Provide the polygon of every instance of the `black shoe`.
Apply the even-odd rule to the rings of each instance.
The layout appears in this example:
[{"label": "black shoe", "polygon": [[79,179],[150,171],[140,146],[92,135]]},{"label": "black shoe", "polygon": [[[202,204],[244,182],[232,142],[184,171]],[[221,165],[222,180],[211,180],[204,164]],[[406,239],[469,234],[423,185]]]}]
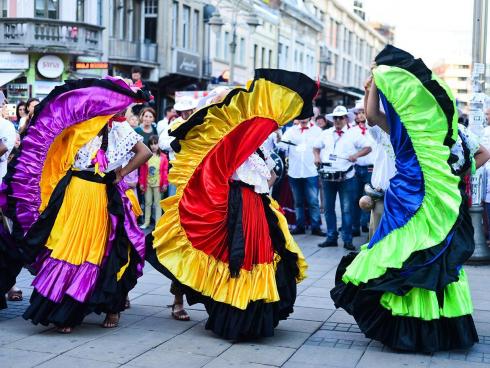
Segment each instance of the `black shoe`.
[{"label": "black shoe", "polygon": [[322,237],[326,236],[326,233],[317,228],[318,229],[312,229],[311,234],[311,235],[320,236],[324,236]]},{"label": "black shoe", "polygon": [[319,244],[318,243],[318,247],[323,247],[321,248],[328,247],[337,247],[338,245],[337,240],[327,240],[323,242]]},{"label": "black shoe", "polygon": [[353,230],[352,232],[352,236],[355,237],[359,237],[361,235],[360,230]]},{"label": "black shoe", "polygon": [[353,251],[357,249],[353,246],[353,244],[351,243],[344,243],[343,247],[347,250]]},{"label": "black shoe", "polygon": [[361,232],[368,233],[369,231],[369,230],[368,226],[362,226],[361,230],[363,231]]},{"label": "black shoe", "polygon": [[296,235],[305,234],[305,229],[303,227],[299,227],[298,229],[298,227],[294,229],[290,232],[292,235]]}]

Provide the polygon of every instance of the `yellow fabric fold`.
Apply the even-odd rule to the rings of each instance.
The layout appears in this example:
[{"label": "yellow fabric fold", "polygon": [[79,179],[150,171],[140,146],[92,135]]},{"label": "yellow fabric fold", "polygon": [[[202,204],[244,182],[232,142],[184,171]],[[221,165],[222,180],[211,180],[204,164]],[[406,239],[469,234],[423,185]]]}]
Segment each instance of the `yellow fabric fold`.
[{"label": "yellow fabric fold", "polygon": [[[186,139],[180,141],[181,151],[176,154],[176,159],[171,162],[173,166],[169,175],[169,181],[177,186],[176,195],[165,199],[161,203],[165,212],[153,232],[155,250],[160,263],[166,268],[182,283],[218,302],[226,303],[242,310],[246,308],[250,301],[262,300],[272,302],[279,300],[275,276],[275,267],[280,258],[276,255],[272,264],[258,264],[251,271],[241,270],[239,278],[231,278],[227,264],[193,247],[188,239],[180,221],[179,204],[188,182],[196,169],[210,151],[227,135],[242,123],[257,117],[272,119],[281,127],[299,115],[303,107],[303,101],[300,95],[286,87],[278,85],[264,79],[255,80],[253,92],[243,91],[233,96],[229,104],[219,108],[215,105],[209,107],[203,123],[192,128],[187,134]],[[274,209],[286,238],[287,248],[298,255],[298,264],[300,271],[297,282],[304,278],[307,265],[300,250],[287,229],[287,222],[280,220],[283,216]]]},{"label": "yellow fabric fold", "polygon": [[131,203],[133,212],[136,217],[143,215],[143,212],[140,206],[139,202],[135,193],[133,189],[128,189],[125,193]]},{"label": "yellow fabric fold", "polygon": [[53,191],[58,183],[66,174],[73,164],[78,150],[96,136],[103,127],[112,116],[111,114],[106,116],[99,116],[86,121],[81,122],[66,129],[59,135],[55,138],[48,151],[44,164],[40,182],[41,204],[38,212],[42,212],[46,207]]}]

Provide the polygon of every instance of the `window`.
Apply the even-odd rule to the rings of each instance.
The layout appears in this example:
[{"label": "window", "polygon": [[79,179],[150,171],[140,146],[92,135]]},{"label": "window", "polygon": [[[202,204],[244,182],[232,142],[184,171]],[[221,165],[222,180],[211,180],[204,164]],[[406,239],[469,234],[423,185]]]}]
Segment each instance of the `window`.
[{"label": "window", "polygon": [[253,68],[256,69],[258,64],[257,60],[258,54],[257,56],[258,52],[258,47],[255,43],[254,47],[253,62]]},{"label": "window", "polygon": [[172,11],[172,46],[175,47],[177,46],[178,25],[179,13],[179,3],[176,1],[173,2]]},{"label": "window", "polygon": [[218,30],[215,36],[216,37],[215,40],[216,40],[215,45],[215,57],[217,58],[221,58],[222,43],[221,38],[221,30],[222,29]]},{"label": "window", "polygon": [[109,20],[109,35],[110,37],[114,37],[116,33],[116,23],[115,21],[117,13],[116,12],[116,0],[111,0],[109,4],[109,15],[110,13]]},{"label": "window", "polygon": [[41,18],[58,19],[59,17],[59,4],[58,0],[35,0],[35,17]]},{"label": "window", "polygon": [[76,20],[79,22],[84,22],[85,20],[84,18],[85,2],[84,0],[77,0],[76,13]]},{"label": "window", "polygon": [[124,39],[125,37],[126,26],[125,28],[126,21],[125,0],[119,0],[118,3],[117,7],[118,27],[118,35],[119,39]]},{"label": "window", "polygon": [[268,64],[268,68],[271,68],[272,66],[272,50],[269,50]]},{"label": "window", "polygon": [[240,64],[245,65],[245,57],[246,59],[245,52],[245,38],[241,37],[243,38],[240,38],[240,56],[239,61],[240,59]]},{"label": "window", "polygon": [[264,47],[262,47],[261,52],[261,66],[262,68],[265,67],[266,63],[265,61],[266,55],[266,51]]},{"label": "window", "polygon": [[[144,17],[144,43],[156,43],[157,33],[157,25],[158,5],[158,1],[154,0],[145,0]],[[131,4],[131,10],[128,9],[128,15],[130,19],[131,29],[131,33],[133,32],[133,27],[132,25],[134,17],[134,12]],[[133,40],[134,38],[132,34],[131,34],[129,39]]]},{"label": "window", "polygon": [[0,17],[7,17],[8,13],[8,0],[0,0]]},{"label": "window", "polygon": [[102,0],[97,0],[97,23],[100,27],[103,23],[103,7]]},{"label": "window", "polygon": [[200,32],[199,31],[199,25],[200,21],[199,16],[200,14],[198,10],[194,10],[193,17],[192,35],[191,33],[192,41],[192,50],[194,51],[198,51],[198,46],[199,48],[198,41]]},{"label": "window", "polygon": [[223,56],[225,60],[228,60],[229,58],[229,51],[230,35],[228,31],[225,31],[224,40],[224,51]]},{"label": "window", "polygon": [[134,13],[133,4],[130,0],[128,3],[127,15],[128,19],[127,18],[128,23],[127,28],[128,26],[128,40],[130,41],[134,41]]},{"label": "window", "polygon": [[460,81],[466,81],[467,79],[467,77],[458,77],[457,80]]},{"label": "window", "polygon": [[183,7],[183,19],[182,17],[183,27],[182,39],[183,45],[182,43],[183,48],[189,48],[190,46],[190,27],[191,9],[189,6],[185,5]]}]

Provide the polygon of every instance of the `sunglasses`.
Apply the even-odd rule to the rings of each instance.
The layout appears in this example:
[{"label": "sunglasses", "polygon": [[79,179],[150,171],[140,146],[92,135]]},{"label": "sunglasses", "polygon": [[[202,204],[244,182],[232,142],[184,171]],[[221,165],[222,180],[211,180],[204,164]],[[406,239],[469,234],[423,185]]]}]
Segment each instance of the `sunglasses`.
[{"label": "sunglasses", "polygon": [[336,120],[341,120],[347,117],[345,116],[334,116],[333,118],[334,122]]}]

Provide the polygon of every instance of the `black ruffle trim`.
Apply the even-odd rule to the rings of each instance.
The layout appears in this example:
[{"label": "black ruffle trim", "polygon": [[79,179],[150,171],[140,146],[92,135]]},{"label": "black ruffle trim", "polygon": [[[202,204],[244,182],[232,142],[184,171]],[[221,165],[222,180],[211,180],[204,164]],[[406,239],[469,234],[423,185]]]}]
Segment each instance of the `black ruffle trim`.
[{"label": "black ruffle trim", "polygon": [[[316,83],[310,77],[298,72],[293,72],[277,69],[257,69],[255,72],[255,78],[249,90],[250,92],[253,91],[255,80],[259,79],[266,79],[274,83],[287,87],[296,92],[303,98],[304,104],[301,113],[297,118],[304,119],[313,115],[313,100],[318,90]],[[240,92],[248,92],[243,88],[233,88],[221,102],[204,107],[193,114],[186,122],[182,124],[169,134],[175,138],[171,144],[172,149],[176,152],[180,152],[181,147],[179,141],[184,139],[189,131],[196,126],[203,124],[205,116],[207,115],[208,109],[214,106],[223,107],[221,106],[229,105],[233,97]]]},{"label": "black ruffle trim", "polygon": [[454,104],[444,88],[435,80],[432,79],[432,72],[424,63],[421,59],[415,59],[410,53],[390,45],[388,45],[376,56],[375,61],[377,65],[384,65],[398,67],[406,70],[413,74],[416,78],[420,80],[424,86],[434,97],[444,113],[448,124],[448,130],[443,144],[451,148],[455,142],[452,137],[453,133],[452,124],[455,112]]},{"label": "black ruffle trim", "polygon": [[276,283],[280,300],[273,303],[266,303],[262,301],[250,302],[244,311],[225,303],[218,302],[209,297],[205,296],[189,287],[180,283],[172,273],[159,262],[153,244],[153,234],[148,234],[146,238],[146,260],[157,270],[173,281],[185,294],[189,304],[203,303],[209,316],[205,329],[211,330],[221,337],[234,340],[273,336],[275,328],[280,320],[286,319],[292,312],[297,293],[296,284],[296,278],[299,273],[299,269],[297,265],[297,255],[286,249],[284,236],[278,224],[278,219],[269,206],[271,201],[266,195],[262,195],[266,217],[269,225],[270,234],[274,248],[281,258],[277,265],[276,274]]},{"label": "black ruffle trim", "polygon": [[380,306],[380,299],[384,292],[371,291],[364,285],[357,287],[351,283],[346,284],[341,281],[341,277],[344,273],[346,268],[355,257],[354,253],[343,258],[337,271],[335,288],[331,290],[331,296],[337,308],[341,307],[353,316],[362,332],[369,338],[380,341],[391,348],[400,350],[429,353],[443,350],[466,349],[479,341],[476,329],[471,314],[453,318],[443,318],[427,321],[416,318],[393,316],[390,311]]}]

